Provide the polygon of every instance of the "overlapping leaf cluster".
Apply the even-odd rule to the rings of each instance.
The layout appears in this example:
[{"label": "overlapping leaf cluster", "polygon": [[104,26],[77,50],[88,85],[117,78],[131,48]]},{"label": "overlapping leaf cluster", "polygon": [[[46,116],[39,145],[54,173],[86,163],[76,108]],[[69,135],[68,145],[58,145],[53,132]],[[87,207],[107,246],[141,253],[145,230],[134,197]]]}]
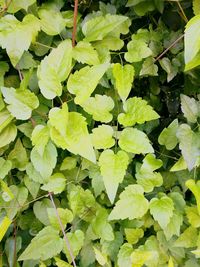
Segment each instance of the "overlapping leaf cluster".
[{"label": "overlapping leaf cluster", "polygon": [[[73,11],[73,1],[54,0],[46,1],[27,0],[23,1],[16,0],[6,1],[0,0],[1,11],[0,26],[0,200],[0,266],[44,267],[48,266],[69,267],[73,265],[72,254],[78,267],[114,266],[119,267],[196,267],[200,265],[200,184],[199,180],[200,150],[200,92],[199,87],[200,67],[200,1],[129,0],[125,1],[79,1],[79,8],[76,46],[72,47]],[[49,192],[54,196],[57,212],[49,197]],[[66,244],[66,237],[70,244],[71,253]],[[66,234],[65,239],[60,224],[64,227]]]}]

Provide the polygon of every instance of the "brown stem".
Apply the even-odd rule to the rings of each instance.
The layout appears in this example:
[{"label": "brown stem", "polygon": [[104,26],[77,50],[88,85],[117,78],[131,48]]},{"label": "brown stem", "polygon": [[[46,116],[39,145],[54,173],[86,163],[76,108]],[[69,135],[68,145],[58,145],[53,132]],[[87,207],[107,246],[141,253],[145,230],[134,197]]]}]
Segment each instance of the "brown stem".
[{"label": "brown stem", "polygon": [[74,8],[73,24],[72,40],[72,46],[75,47],[76,37],[77,27],[77,23],[78,7],[78,0],[73,0],[75,1]]},{"label": "brown stem", "polygon": [[162,58],[170,49],[184,37],[184,34],[182,35],[178,38],[168,47],[156,58],[154,62],[156,62]]},{"label": "brown stem", "polygon": [[13,267],[16,267],[17,266],[17,262],[16,247],[16,242],[17,232],[17,228],[16,221],[14,221],[14,245],[13,260]]},{"label": "brown stem", "polygon": [[52,203],[54,209],[56,213],[56,216],[60,225],[60,227],[62,231],[66,245],[67,248],[69,252],[72,262],[74,267],[76,267],[75,259],[72,251],[71,248],[70,244],[65,232],[64,227],[61,220],[57,209],[55,203],[51,192],[49,192],[49,196]]}]

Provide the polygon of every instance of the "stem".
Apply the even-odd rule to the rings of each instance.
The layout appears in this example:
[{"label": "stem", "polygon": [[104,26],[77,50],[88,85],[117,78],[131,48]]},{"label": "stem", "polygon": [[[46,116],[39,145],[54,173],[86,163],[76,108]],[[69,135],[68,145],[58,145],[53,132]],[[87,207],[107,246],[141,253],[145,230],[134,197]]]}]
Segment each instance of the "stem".
[{"label": "stem", "polygon": [[14,221],[14,245],[13,260],[13,267],[16,267],[17,266],[17,262],[16,257],[17,256],[16,253],[16,243],[17,229],[16,221]]},{"label": "stem", "polygon": [[178,0],[176,1],[181,13],[183,18],[186,23],[188,22],[188,20],[184,11],[179,1],[180,0]]},{"label": "stem", "polygon": [[75,2],[74,9],[73,24],[72,40],[72,46],[75,47],[76,36],[77,28],[77,23],[78,7],[78,0],[74,0]]},{"label": "stem", "polygon": [[16,69],[18,70],[19,77],[21,82],[23,79],[24,78],[22,73],[19,67],[17,65]]},{"label": "stem", "polygon": [[170,49],[184,37],[184,34],[182,35],[178,38],[168,47],[156,58],[154,63],[161,59]]},{"label": "stem", "polygon": [[76,267],[77,267],[75,261],[73,253],[71,249],[70,244],[65,232],[64,227],[62,223],[58,212],[56,206],[51,192],[49,192],[49,196],[52,203],[54,209],[56,213],[56,216],[60,225],[60,227],[62,231],[66,245],[67,248],[69,252],[70,256],[72,260],[73,266]]}]

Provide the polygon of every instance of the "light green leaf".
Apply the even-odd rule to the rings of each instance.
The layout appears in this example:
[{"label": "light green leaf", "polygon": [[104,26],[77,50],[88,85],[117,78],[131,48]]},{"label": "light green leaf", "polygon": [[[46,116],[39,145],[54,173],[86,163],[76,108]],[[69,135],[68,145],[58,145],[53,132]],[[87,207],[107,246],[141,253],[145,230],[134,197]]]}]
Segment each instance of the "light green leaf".
[{"label": "light green leaf", "polygon": [[32,162],[35,169],[40,173],[43,178],[47,178],[52,174],[53,170],[56,165],[57,159],[57,151],[55,146],[50,142],[46,145],[42,156],[38,153],[37,149],[34,147],[31,152],[31,162]]},{"label": "light green leaf", "polygon": [[187,164],[188,169],[191,170],[196,166],[196,164],[197,160],[200,155],[200,138],[199,133],[197,133],[193,132],[189,125],[185,124],[182,124],[179,128],[177,132],[177,137],[179,141],[179,148],[181,149],[182,155]]},{"label": "light green leaf", "polygon": [[77,164],[77,159],[74,157],[66,157],[63,161],[60,167],[61,172],[63,170],[71,170],[75,168]]},{"label": "light green leaf", "polygon": [[119,184],[120,183],[122,182],[126,172],[129,162],[129,158],[126,152],[122,151],[120,151],[116,154],[115,155],[113,151],[109,149],[102,152],[99,159],[99,164],[104,183],[109,200],[110,199],[111,203],[113,203],[116,195]]},{"label": "light green leaf", "polygon": [[6,50],[9,57],[13,66],[15,67],[19,61],[23,54],[23,52],[28,50],[31,43],[32,42],[34,42],[39,30],[40,30],[40,23],[38,19],[34,15],[30,14],[29,14],[24,17],[24,18],[22,22],[21,22],[11,15],[7,15],[2,18],[1,17],[0,30],[0,46]]},{"label": "light green leaf", "polygon": [[110,97],[109,96],[96,94],[94,97],[90,97],[83,105],[83,109],[88,113],[92,115],[94,120],[99,121],[106,123],[107,123],[111,121],[113,117],[111,113],[110,112],[114,107],[114,102],[112,98]]},{"label": "light green leaf", "polygon": [[197,229],[191,226],[187,228],[178,238],[175,242],[174,245],[174,247],[182,247],[186,248],[195,247],[197,242],[198,233]]},{"label": "light green leaf", "polygon": [[94,41],[94,46],[97,48],[102,49],[102,48],[114,51],[118,51],[119,50],[123,47],[124,43],[124,41],[117,37],[111,36],[106,36],[106,37],[99,41],[95,42]]},{"label": "light green leaf", "polygon": [[173,61],[171,62],[169,58],[165,57],[160,60],[159,61],[160,64],[164,71],[165,70],[167,73],[167,82],[169,82],[177,75],[178,69],[176,66],[173,66]]},{"label": "light green leaf", "polygon": [[[125,53],[125,57],[126,61],[130,62],[131,63],[135,62],[139,62],[143,60],[143,59],[148,57],[152,55],[152,51],[151,50],[148,46],[144,40],[136,39],[134,38],[133,40],[129,42],[127,46],[128,52]],[[140,75],[142,75],[141,73]]]},{"label": "light green leaf", "polygon": [[127,128],[122,131],[122,132],[119,139],[119,145],[121,149],[127,151],[125,152],[130,152],[136,154],[140,154],[153,153],[154,151],[146,134],[141,131],[136,129],[137,128]]},{"label": "light green leaf", "polygon": [[115,142],[115,140],[113,138],[114,132],[112,127],[108,125],[106,125],[102,124],[104,125],[99,125],[98,128],[93,128],[91,136],[92,138],[92,142],[95,148],[98,149],[106,149],[111,147],[114,146]]},{"label": "light green leaf", "polygon": [[114,233],[112,227],[110,223],[108,223],[108,213],[106,209],[100,208],[97,211],[95,218],[93,219],[91,223],[92,229],[95,235],[102,239],[103,240],[111,241],[114,240]]},{"label": "light green leaf", "polygon": [[185,65],[185,71],[187,71],[191,69],[200,65],[200,48],[199,44],[200,40],[200,15],[198,15],[194,17],[187,23],[185,33],[184,44],[185,46],[184,55],[186,67]]},{"label": "light green leaf", "polygon": [[53,192],[55,194],[59,194],[64,191],[66,184],[66,180],[65,176],[61,173],[56,173],[54,174],[48,178],[48,179],[45,184],[41,187],[41,189],[49,192]]},{"label": "light green leaf", "polygon": [[15,89],[13,88],[1,87],[1,91],[4,97],[5,102],[8,104],[7,108],[11,113],[13,116],[20,120],[26,120],[30,118],[32,113],[32,110],[36,109],[39,105],[39,103],[38,99],[35,95],[35,94],[28,90]]},{"label": "light green leaf", "polygon": [[71,267],[73,266],[68,263],[62,260],[57,257],[54,257],[54,258],[56,262],[56,266],[59,267]]},{"label": "light green leaf", "polygon": [[178,161],[174,164],[170,170],[172,172],[180,171],[183,170],[187,169],[187,165],[183,157],[181,156]]},{"label": "light green leaf", "polygon": [[154,58],[152,57],[148,57],[150,58],[145,59],[142,65],[142,68],[140,72],[140,76],[158,76],[158,67],[155,63],[154,65]]},{"label": "light green leaf", "polygon": [[89,222],[91,222],[91,219],[94,217],[96,208],[96,204],[95,199],[90,190],[89,189],[85,190],[79,186],[72,186],[68,195],[69,205],[72,211],[74,216],[76,215],[78,216],[83,220]]},{"label": "light green leaf", "polygon": [[57,108],[52,108],[49,113],[49,121],[50,125],[54,127],[62,136],[65,136],[67,130],[68,118],[68,108],[67,103],[64,103],[61,108],[62,109],[55,107]]},{"label": "light green leaf", "polygon": [[117,258],[118,258],[117,262],[119,266],[120,267],[132,267],[131,259],[131,255],[133,251],[133,248],[131,244],[126,243],[122,245],[119,251]]},{"label": "light green leaf", "polygon": [[[66,235],[69,241],[70,246],[74,257],[76,257],[78,254],[80,250],[83,246],[84,240],[84,234],[81,230],[77,230],[73,233],[67,233]],[[63,246],[64,244],[63,250],[67,257],[69,263],[73,262],[72,261],[70,254],[66,246],[65,240],[63,240]]]},{"label": "light green leaf", "polygon": [[171,198],[167,197],[168,196],[164,196],[160,199],[156,198],[151,199],[150,204],[150,212],[153,216],[154,219],[158,222],[162,229],[166,228],[169,222],[170,222],[170,218],[173,216],[174,204]]},{"label": "light green leaf", "polygon": [[134,250],[132,254],[131,255],[131,260],[132,266],[139,267],[140,267],[144,266],[145,262],[150,258],[152,257],[152,253],[150,251]]},{"label": "light green leaf", "polygon": [[100,64],[97,51],[94,48],[89,42],[83,41],[79,41],[75,47],[74,46],[73,53],[73,58],[79,62],[83,63],[90,65],[96,65]]},{"label": "light green leaf", "polygon": [[5,160],[4,158],[0,157],[0,179],[4,179],[5,177],[11,169],[12,167],[12,162],[9,160]]},{"label": "light green leaf", "polygon": [[26,175],[23,180],[25,185],[35,200],[35,198],[36,198],[40,188],[40,183],[36,182],[32,180]]},{"label": "light green leaf", "polygon": [[109,216],[109,220],[113,220],[124,219],[129,218],[130,220],[143,217],[148,210],[149,206],[149,202],[148,201],[144,196],[144,192],[143,188],[139,185],[130,185],[125,188],[125,189],[119,196],[120,200],[117,201],[115,206],[111,212]]},{"label": "light green leaf", "polygon": [[200,1],[198,0],[193,0],[193,10],[195,15],[199,15],[200,13]]},{"label": "light green leaf", "polygon": [[0,134],[4,128],[10,124],[10,123],[13,119],[13,117],[7,109],[4,109],[0,111]]},{"label": "light green leaf", "polygon": [[48,208],[52,208],[52,204],[50,200],[51,199],[46,198],[39,201],[35,202],[33,206],[33,211],[36,217],[41,223],[45,225],[49,225],[50,223],[47,211],[48,211]]},{"label": "light green leaf", "polygon": [[40,19],[41,27],[42,31],[51,36],[53,36],[59,34],[65,27],[65,23],[66,25],[65,19],[63,18],[61,13],[57,10],[50,9],[46,9],[40,8],[38,14]]},{"label": "light green leaf", "polygon": [[175,148],[178,142],[178,140],[176,136],[176,133],[178,129],[178,119],[174,119],[171,124],[166,128],[164,128],[160,135],[159,134],[158,141],[160,145],[165,145],[165,147],[169,150],[171,150]]},{"label": "light green leaf", "polygon": [[195,99],[182,94],[181,95],[181,109],[184,114],[184,116],[187,120],[188,122],[195,123],[197,122],[197,119],[200,115],[200,103],[195,100]]},{"label": "light green leaf", "polygon": [[17,128],[15,124],[11,123],[9,125],[5,127],[2,131],[0,129],[0,148],[5,146],[9,144],[10,142],[14,141],[17,135]]},{"label": "light green leaf", "polygon": [[[67,223],[71,223],[73,219],[73,215],[71,211],[69,209],[57,208],[58,213],[64,228],[65,228]],[[50,222],[52,226],[58,230],[62,230],[60,228],[60,226],[55,209],[53,208],[47,208],[48,217]]]},{"label": "light green leaf", "polygon": [[50,137],[49,134],[49,130],[47,126],[39,125],[37,125],[34,129],[32,133],[31,139],[32,143],[35,147],[39,154],[42,156],[44,152],[46,146],[48,142]]},{"label": "light green leaf", "polygon": [[27,11],[28,7],[32,5],[37,1],[35,0],[12,0],[9,6],[8,11],[10,13],[15,13],[21,9],[23,9]]},{"label": "light green leaf", "polygon": [[193,226],[195,228],[199,228],[200,226],[200,216],[198,211],[197,206],[190,206],[192,207],[187,206],[185,210],[186,211],[186,215],[188,220],[192,227]]},{"label": "light green leaf", "polygon": [[93,92],[101,79],[108,68],[109,64],[99,64],[101,65],[96,65],[91,67],[87,66],[82,68],[83,69],[78,70],[73,74],[71,74],[68,80],[67,84],[67,88],[69,92],[76,95],[75,99],[74,100],[76,104],[83,105],[85,101],[87,101],[90,96]]},{"label": "light green leaf", "polygon": [[144,233],[143,229],[139,228],[126,228],[124,229],[125,231],[126,239],[128,242],[128,243],[132,244],[136,244],[139,240],[139,239],[143,237]]},{"label": "light green leaf", "polygon": [[10,225],[12,222],[6,215],[4,218],[0,223],[0,242],[1,242]]},{"label": "light green leaf", "polygon": [[200,186],[199,182],[195,183],[195,181],[191,179],[187,180],[185,184],[188,189],[189,187],[189,189],[194,195],[197,203],[197,207],[199,215],[200,215]]},{"label": "light green leaf", "polygon": [[39,172],[35,169],[32,163],[28,163],[26,166],[26,172],[29,178],[33,181],[37,183],[43,184],[44,183],[46,179],[44,179],[49,177],[45,177],[43,178]]},{"label": "light green leaf", "polygon": [[108,15],[94,17],[88,20],[83,24],[82,31],[85,36],[85,40],[89,42],[92,41],[101,40],[105,37],[112,31],[113,31],[118,28],[121,24],[127,20],[128,20],[128,17],[124,16],[107,14]]},{"label": "light green leaf", "polygon": [[154,120],[159,118],[160,117],[146,101],[139,97],[132,97],[134,98],[130,98],[124,103],[123,108],[125,112],[126,113],[120,113],[118,117],[118,122],[124,126],[132,126],[136,124],[136,123],[141,124],[145,123],[143,122]]},{"label": "light green leaf", "polygon": [[106,266],[104,265],[108,264],[108,260],[107,255],[95,247],[93,247],[95,255],[95,257],[97,261],[101,266]]},{"label": "light green leaf", "polygon": [[[68,115],[68,123],[67,123],[64,135],[55,128],[52,126],[50,126],[50,134],[51,138],[57,146],[68,150],[72,153],[74,154],[78,154],[83,157],[93,162],[97,161],[96,160],[96,157],[93,148],[91,138],[88,132],[86,120],[80,113],[74,112],[70,112]],[[56,114],[60,117],[59,113]],[[63,124],[63,127],[65,127],[65,124]]]},{"label": "light green leaf", "polygon": [[121,99],[124,101],[125,101],[129,94],[131,90],[135,72],[134,67],[131,65],[127,64],[124,66],[118,63],[116,63],[115,65],[114,63],[112,70],[115,81],[115,86]]},{"label": "light green leaf", "polygon": [[[27,69],[27,70],[32,68],[37,67],[36,61],[33,59],[33,55],[30,52],[26,51],[25,51],[22,56],[18,64],[18,67],[20,70]],[[25,80],[25,77],[24,78]],[[24,83],[24,80],[23,81]]]},{"label": "light green leaf", "polygon": [[181,214],[178,212],[174,212],[172,218],[171,216],[170,221],[166,227],[166,228],[163,229],[163,231],[167,240],[167,241],[171,239],[173,235],[179,236],[180,234],[180,229],[183,222],[183,218],[182,214]]},{"label": "light green leaf", "polygon": [[26,166],[28,163],[28,158],[26,150],[23,145],[20,139],[17,139],[17,142],[16,142],[14,147],[12,151],[11,150],[8,156],[8,158],[12,163],[12,169],[16,168],[22,171],[25,170]]},{"label": "light green leaf", "polygon": [[2,198],[5,202],[9,202],[10,201],[13,199],[14,199],[15,196],[13,194],[11,190],[8,186],[7,183],[6,183],[2,180],[0,180],[1,189],[2,193]]},{"label": "light green leaf", "polygon": [[52,99],[62,94],[62,86],[61,82],[65,81],[69,74],[71,70],[72,64],[72,47],[71,40],[65,40],[60,43],[57,48],[52,49],[52,50],[48,56],[47,56],[42,60],[40,65],[39,65],[37,73],[39,86],[44,97],[48,99]]},{"label": "light green leaf", "polygon": [[23,260],[36,259],[46,260],[58,254],[62,250],[63,246],[63,242],[61,238],[59,236],[59,231],[50,226],[47,226],[38,233],[31,241],[31,242],[25,250],[20,256],[18,260],[21,261]]}]

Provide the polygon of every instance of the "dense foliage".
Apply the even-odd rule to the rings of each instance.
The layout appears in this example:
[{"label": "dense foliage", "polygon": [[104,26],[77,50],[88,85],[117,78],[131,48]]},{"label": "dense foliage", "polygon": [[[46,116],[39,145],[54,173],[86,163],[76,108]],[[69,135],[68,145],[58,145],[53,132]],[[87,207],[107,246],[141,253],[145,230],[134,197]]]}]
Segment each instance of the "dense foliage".
[{"label": "dense foliage", "polygon": [[[107,1],[85,0],[79,1],[78,16],[73,17],[74,1],[54,0],[43,1],[29,0],[0,0],[0,177],[0,266],[18,267],[51,266],[65,267],[76,266],[83,267],[110,266],[121,267],[196,267],[200,266],[200,184],[199,180],[200,152],[200,67],[200,0],[169,1],[165,0],[113,0]],[[75,36],[75,22],[77,18],[76,46],[72,45],[72,40]]]}]

